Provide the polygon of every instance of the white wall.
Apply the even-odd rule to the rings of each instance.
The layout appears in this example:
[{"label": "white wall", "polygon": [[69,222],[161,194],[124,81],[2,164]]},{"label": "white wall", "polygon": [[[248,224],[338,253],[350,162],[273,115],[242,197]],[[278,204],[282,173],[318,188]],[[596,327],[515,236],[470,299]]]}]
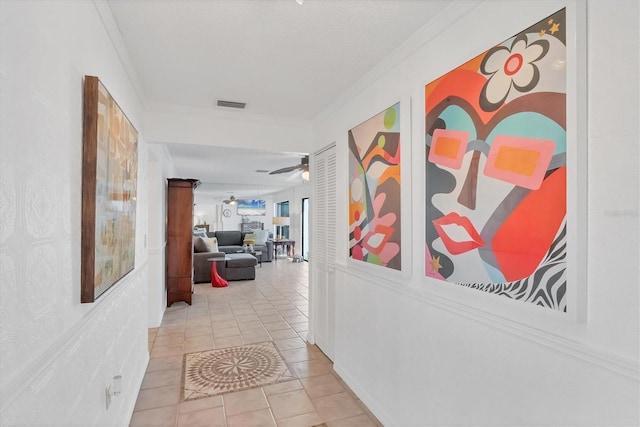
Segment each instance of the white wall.
[{"label": "white wall", "polygon": [[152,328],[159,327],[167,305],[166,284],[165,251],[166,247],[166,222],[167,200],[167,178],[176,176],[175,168],[172,163],[167,150],[156,145],[149,144],[148,178],[149,184],[148,241],[147,241],[149,261],[148,304],[148,327]]},{"label": "white wall", "polygon": [[[388,59],[337,100],[315,122],[313,152],[335,140],[338,154],[338,222],[335,269],[335,297],[336,327],[335,368],[384,425],[639,425],[639,393],[638,186],[638,123],[639,3],[635,0],[588,0],[588,255],[586,266],[588,301],[587,321],[578,324],[546,310],[462,287],[438,283],[424,278],[424,182],[419,147],[423,144],[424,84],[566,5],[564,1],[487,1],[453,3]],[[347,130],[397,101],[411,99],[411,138],[403,138],[403,144],[411,144],[412,161],[403,161],[402,167],[411,169],[411,197],[402,204],[412,212],[403,227],[411,227],[411,239],[403,246],[411,258],[410,268],[398,274],[347,260],[347,217]]]},{"label": "white wall", "polygon": [[[2,425],[37,425],[58,426],[79,425],[122,426],[128,424],[148,359],[147,340],[147,282],[149,273],[146,245],[148,200],[147,145],[141,134],[139,145],[135,269],[92,304],[80,304],[82,136],[83,75],[97,75],[137,129],[141,131],[142,105],[131,78],[104,27],[111,24],[103,6],[87,1],[2,1],[0,5],[0,121],[1,125],[0,190],[0,287],[0,419]],[[122,375],[122,395],[114,399],[110,410],[105,410],[105,387],[115,375]]]}]

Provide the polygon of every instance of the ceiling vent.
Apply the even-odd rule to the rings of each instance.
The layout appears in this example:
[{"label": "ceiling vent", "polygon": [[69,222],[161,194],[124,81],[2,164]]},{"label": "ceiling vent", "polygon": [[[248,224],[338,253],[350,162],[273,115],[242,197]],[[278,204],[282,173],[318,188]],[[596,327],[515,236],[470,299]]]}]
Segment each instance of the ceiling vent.
[{"label": "ceiling vent", "polygon": [[222,100],[218,100],[217,102],[217,106],[220,107],[232,108],[241,109],[245,109],[246,107],[246,103],[240,102],[228,101]]}]

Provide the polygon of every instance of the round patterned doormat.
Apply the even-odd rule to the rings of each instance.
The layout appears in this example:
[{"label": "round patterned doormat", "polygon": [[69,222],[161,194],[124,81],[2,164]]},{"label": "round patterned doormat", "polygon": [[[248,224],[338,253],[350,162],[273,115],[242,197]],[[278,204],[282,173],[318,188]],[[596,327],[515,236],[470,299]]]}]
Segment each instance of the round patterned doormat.
[{"label": "round patterned doormat", "polygon": [[273,343],[269,341],[261,343],[240,346],[186,354],[184,355],[183,400],[191,400],[231,392],[241,391],[247,389],[295,379],[282,359]]}]

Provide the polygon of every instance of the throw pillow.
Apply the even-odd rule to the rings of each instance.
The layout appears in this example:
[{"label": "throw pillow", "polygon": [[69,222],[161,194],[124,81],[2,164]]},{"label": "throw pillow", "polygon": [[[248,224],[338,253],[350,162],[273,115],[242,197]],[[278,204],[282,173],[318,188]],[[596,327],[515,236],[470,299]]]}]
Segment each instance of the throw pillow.
[{"label": "throw pillow", "polygon": [[207,237],[205,229],[195,229],[194,228],[193,233],[194,236]]},{"label": "throw pillow", "polygon": [[268,238],[269,230],[254,230],[253,234],[254,236],[255,244],[258,245],[262,245],[260,246],[266,245],[266,242]]},{"label": "throw pillow", "polygon": [[202,238],[202,239],[206,245],[207,251],[208,252],[219,252],[217,238],[213,237],[209,238]]},{"label": "throw pillow", "polygon": [[208,252],[208,249],[206,243],[202,237],[194,237],[193,242],[194,249],[194,253],[199,253]]}]

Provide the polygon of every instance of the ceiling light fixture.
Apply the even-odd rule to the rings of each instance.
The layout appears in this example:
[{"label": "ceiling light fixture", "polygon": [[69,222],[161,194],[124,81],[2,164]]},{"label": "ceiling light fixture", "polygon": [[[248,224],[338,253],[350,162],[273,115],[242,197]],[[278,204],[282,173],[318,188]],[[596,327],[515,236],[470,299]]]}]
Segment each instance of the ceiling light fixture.
[{"label": "ceiling light fixture", "polygon": [[302,5],[304,0],[296,0],[296,4],[297,3],[300,5]]}]

